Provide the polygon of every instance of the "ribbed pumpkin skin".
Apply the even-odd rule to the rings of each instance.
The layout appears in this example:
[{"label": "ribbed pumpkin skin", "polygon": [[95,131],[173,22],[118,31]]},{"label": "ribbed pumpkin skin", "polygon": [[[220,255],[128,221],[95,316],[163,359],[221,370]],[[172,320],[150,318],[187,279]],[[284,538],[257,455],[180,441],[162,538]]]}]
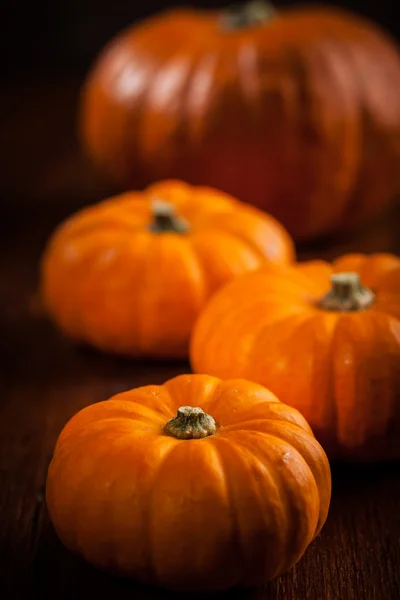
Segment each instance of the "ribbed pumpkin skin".
[{"label": "ribbed pumpkin skin", "polygon": [[[120,394],[107,401],[86,407],[71,419],[60,435],[48,472],[46,496],[50,517],[61,540],[67,547],[100,568],[141,581],[177,590],[218,590],[237,585],[259,585],[287,570],[299,560],[326,520],[331,494],[330,470],[326,456],[303,417],[295,410],[280,403],[277,398],[262,386],[242,380],[223,381],[204,375],[181,375],[161,386],[151,385]],[[201,408],[218,421],[217,433],[203,439],[179,440],[164,434],[163,427],[183,404]]]},{"label": "ribbed pumpkin skin", "polygon": [[177,9],[153,17],[127,30],[111,42],[100,56],[89,75],[82,94],[80,125],[83,142],[93,159],[125,185],[140,185],[163,178],[179,178],[197,184],[214,186],[266,210],[282,222],[296,239],[308,239],[337,230],[349,229],[378,212],[400,188],[400,104],[397,99],[400,86],[400,57],[394,43],[372,24],[339,10],[310,8],[286,10],[262,24],[233,31],[222,31],[220,23],[221,12]]},{"label": "ribbed pumpkin skin", "polygon": [[[164,181],[153,185],[143,192],[130,192],[82,210],[62,224],[53,235],[45,251],[42,263],[42,296],[47,310],[62,331],[73,338],[93,345],[105,351],[135,356],[186,357],[191,329],[200,310],[213,292],[236,275],[257,268],[267,260],[280,263],[294,260],[293,242],[287,233],[273,218],[221,192],[208,188],[193,188],[179,181]],[[190,231],[183,234],[172,232],[155,233],[147,229],[152,221],[151,202],[160,199],[171,204],[188,223]]]},{"label": "ribbed pumpkin skin", "polygon": [[[323,446],[330,458],[352,461],[374,461],[400,458],[400,259],[392,255],[379,254],[367,256],[355,254],[340,257],[332,264],[315,261],[281,269],[267,268],[233,282],[217,293],[199,317],[191,341],[191,359],[193,369],[198,372],[206,372],[223,378],[244,377],[265,385],[283,401],[299,410],[309,422],[316,437]],[[375,302],[370,308],[356,312],[323,311],[316,304],[330,288],[330,274],[348,271],[360,273],[362,283],[376,292]]]}]

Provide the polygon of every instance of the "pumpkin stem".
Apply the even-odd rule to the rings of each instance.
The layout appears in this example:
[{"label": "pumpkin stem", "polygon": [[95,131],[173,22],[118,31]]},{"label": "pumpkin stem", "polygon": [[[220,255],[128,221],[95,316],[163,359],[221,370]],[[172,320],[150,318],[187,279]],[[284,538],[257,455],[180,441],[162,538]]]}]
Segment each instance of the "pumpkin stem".
[{"label": "pumpkin stem", "polygon": [[149,227],[149,230],[155,233],[160,233],[169,232],[183,234],[189,232],[189,225],[185,220],[176,213],[176,208],[170,203],[159,199],[152,201],[151,205],[153,216],[153,220]]},{"label": "pumpkin stem", "polygon": [[321,309],[336,311],[356,311],[368,308],[373,303],[375,296],[372,290],[363,286],[357,273],[353,272],[334,273],[331,278],[332,288],[322,299],[320,302]]},{"label": "pumpkin stem", "polygon": [[252,1],[242,4],[234,4],[223,11],[220,20],[221,28],[227,30],[235,30],[260,24],[274,17],[278,11],[268,2],[264,0],[250,0]]},{"label": "pumpkin stem", "polygon": [[195,439],[201,439],[216,433],[216,422],[211,416],[198,407],[182,406],[177,410],[177,416],[172,419],[165,425],[164,430],[166,434],[182,440]]}]

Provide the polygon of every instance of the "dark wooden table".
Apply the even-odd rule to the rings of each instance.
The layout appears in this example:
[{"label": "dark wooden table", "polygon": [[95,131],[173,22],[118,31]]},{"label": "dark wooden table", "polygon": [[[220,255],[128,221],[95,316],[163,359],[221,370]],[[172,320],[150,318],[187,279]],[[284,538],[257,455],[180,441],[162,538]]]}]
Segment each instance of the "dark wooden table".
[{"label": "dark wooden table", "polygon": [[[58,541],[48,519],[44,499],[46,472],[58,434],[68,419],[81,408],[125,389],[148,383],[160,383],[172,376],[189,371],[188,363],[135,362],[107,357],[72,345],[61,337],[35,309],[34,294],[36,288],[38,260],[47,237],[56,223],[80,205],[100,198],[107,188],[79,156],[73,134],[73,122],[77,88],[75,84],[62,83],[57,85],[31,85],[29,105],[19,87],[12,86],[3,93],[0,108],[7,117],[4,122],[7,146],[2,164],[6,166],[0,182],[2,221],[0,227],[0,498],[0,599],[5,600],[77,600],[92,597],[121,600],[195,597],[175,594],[117,579],[101,573],[69,554]],[[299,564],[284,576],[257,590],[235,590],[208,598],[266,600],[400,600],[400,485],[399,464],[362,467],[333,466],[333,495],[329,519],[321,534],[308,550]],[[354,238],[300,250],[300,257],[332,257],[349,250],[400,252],[400,208],[395,208]]]}]

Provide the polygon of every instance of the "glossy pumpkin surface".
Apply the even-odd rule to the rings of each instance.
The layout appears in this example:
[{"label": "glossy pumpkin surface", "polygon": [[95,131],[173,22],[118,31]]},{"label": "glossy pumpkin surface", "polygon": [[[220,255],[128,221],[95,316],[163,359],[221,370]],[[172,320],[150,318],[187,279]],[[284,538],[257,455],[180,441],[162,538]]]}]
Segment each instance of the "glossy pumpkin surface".
[{"label": "glossy pumpkin surface", "polygon": [[273,11],[270,6],[257,2],[234,7],[233,11],[203,11],[179,8],[152,17],[126,30],[109,43],[90,72],[82,93],[80,128],[85,146],[92,159],[126,186],[137,186],[156,180],[173,177],[222,189],[271,213],[298,239],[306,239],[357,225],[379,211],[400,189],[400,104],[397,97],[400,84],[400,60],[398,47],[372,23],[341,10],[315,7]]},{"label": "glossy pumpkin surface", "polygon": [[86,407],[69,421],[61,433],[48,472],[46,496],[50,517],[61,540],[67,547],[100,568],[145,582],[178,590],[219,590],[233,586],[261,584],[287,570],[300,559],[309,544],[320,531],[327,517],[331,490],[330,468],[325,453],[314,437],[305,419],[295,410],[279,402],[273,394],[261,386],[244,380],[223,381],[206,375],[181,375],[160,386],[150,385],[122,393],[106,401]]},{"label": "glossy pumpkin surface", "polygon": [[[191,346],[191,359],[194,370],[224,377],[246,377],[267,386],[286,403],[297,408],[309,422],[316,436],[330,457],[351,460],[375,460],[400,458],[400,259],[390,254],[361,255],[353,254],[338,258],[332,265],[321,261],[313,261],[282,269],[266,268],[229,284],[212,299],[201,315],[194,330]],[[356,290],[346,295],[341,281],[349,276],[356,280]],[[347,303],[352,296],[359,303],[351,306]],[[334,290],[329,293],[331,277],[334,283]]]},{"label": "glossy pumpkin surface", "polygon": [[272,218],[252,207],[248,206],[221,192],[205,187],[194,188],[176,180],[153,184],[143,192],[129,192],[82,210],[62,224],[53,235],[45,251],[42,264],[42,296],[48,313],[67,335],[107,351],[136,356],[186,357],[191,328],[201,308],[214,291],[238,274],[257,268],[266,260],[279,263],[291,261],[294,255],[293,244],[285,230]]}]

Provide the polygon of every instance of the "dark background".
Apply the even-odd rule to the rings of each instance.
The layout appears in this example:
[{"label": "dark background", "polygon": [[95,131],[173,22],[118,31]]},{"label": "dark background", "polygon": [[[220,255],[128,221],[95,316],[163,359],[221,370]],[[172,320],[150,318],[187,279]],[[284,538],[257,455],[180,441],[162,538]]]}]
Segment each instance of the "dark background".
[{"label": "dark background", "polygon": [[[1,36],[2,55],[6,57],[3,75],[13,78],[24,75],[59,75],[60,71],[80,74],[84,73],[100,48],[117,32],[136,20],[172,5],[192,5],[202,7],[218,7],[232,4],[226,1],[206,0],[192,2],[151,0],[144,3],[134,0],[61,0],[52,2],[44,0],[34,2],[27,0],[6,0],[5,19],[2,17]],[[328,4],[344,7],[372,19],[384,27],[399,39],[400,36],[400,22],[397,18],[399,11],[397,0],[336,0]],[[283,0],[278,0],[272,3],[278,7],[301,5],[306,2]],[[307,2],[307,4],[317,4],[317,2]]]}]

